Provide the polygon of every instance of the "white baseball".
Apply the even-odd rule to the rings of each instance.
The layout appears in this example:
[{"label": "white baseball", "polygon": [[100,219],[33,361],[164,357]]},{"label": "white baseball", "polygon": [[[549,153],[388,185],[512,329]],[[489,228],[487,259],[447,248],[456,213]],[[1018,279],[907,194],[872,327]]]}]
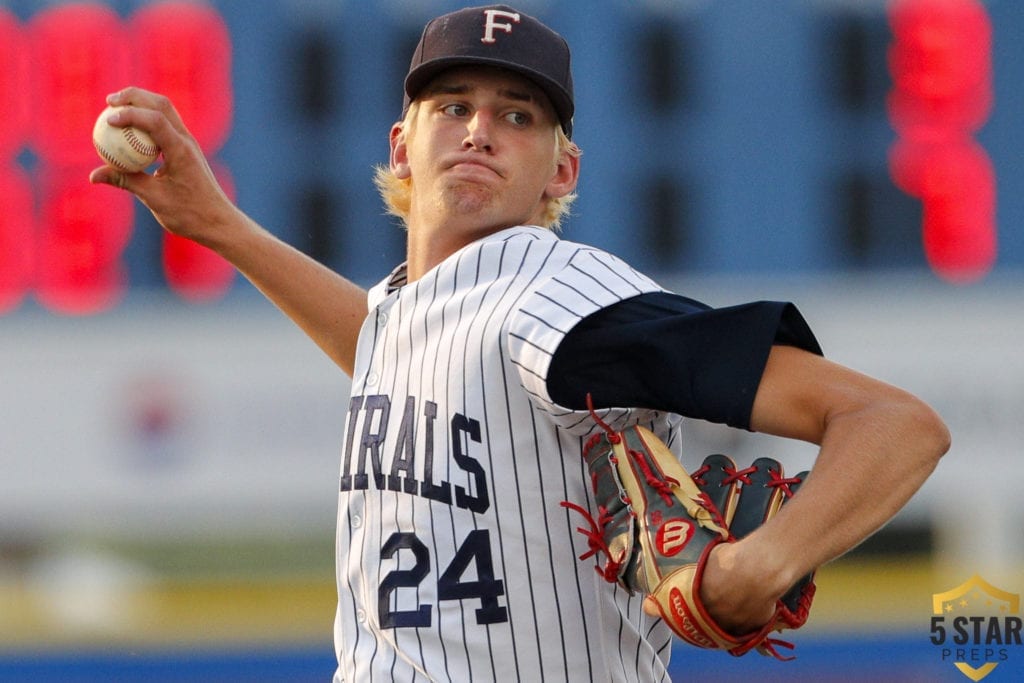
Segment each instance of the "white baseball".
[{"label": "white baseball", "polygon": [[93,143],[99,155],[106,163],[123,171],[134,173],[142,171],[154,162],[159,155],[160,149],[148,134],[136,128],[130,127],[116,127],[109,124],[106,119],[121,107],[108,107],[99,115],[93,130]]}]

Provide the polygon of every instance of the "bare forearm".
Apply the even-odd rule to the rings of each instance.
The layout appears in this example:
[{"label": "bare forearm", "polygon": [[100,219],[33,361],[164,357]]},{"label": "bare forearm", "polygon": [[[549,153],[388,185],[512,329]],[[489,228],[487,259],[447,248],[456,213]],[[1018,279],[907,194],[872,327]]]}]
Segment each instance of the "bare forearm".
[{"label": "bare forearm", "polygon": [[824,359],[792,348],[773,347],[755,400],[751,426],[758,431],[817,444],[820,450],[811,474],[798,493],[774,519],[738,545],[734,551],[760,557],[758,561],[777,579],[776,589],[784,590],[793,580],[852,549],[890,520],[920,488],[949,446],[949,434],[941,419],[926,404],[907,392]]},{"label": "bare forearm", "polygon": [[188,131],[174,107],[165,96],[130,86],[108,97],[107,104],[122,108],[107,120],[113,126],[133,126],[149,134],[162,152],[163,164],[152,174],[123,172],[111,166],[96,167],[90,174],[90,182],[109,184],[135,194],[167,231],[209,247],[225,258],[288,316],[347,373],[352,373],[359,330],[367,311],[366,294],[362,289],[273,236],[254,222],[232,203],[218,183],[198,144]]},{"label": "bare forearm", "polygon": [[719,545],[711,555],[701,591],[706,604],[725,627],[741,633],[759,626],[774,608],[775,601],[803,576],[854,548],[891,519],[909,500],[929,476],[948,447],[949,435],[940,419],[926,405],[897,390],[888,390],[860,408],[832,415],[822,430],[820,454],[810,476],[791,500],[769,521],[738,543]]},{"label": "bare forearm", "polygon": [[272,235],[239,212],[233,229],[222,231],[223,238],[209,246],[226,258],[245,277],[296,324],[337,364],[348,374],[352,374],[359,331],[367,313],[366,292],[360,287]]},{"label": "bare forearm", "polygon": [[948,433],[936,415],[925,405],[907,395],[895,394],[859,409],[838,415],[830,420],[822,438],[820,452],[811,474],[798,495],[782,509],[773,524],[765,525],[757,545],[778,550],[788,566],[779,579],[784,586],[801,575],[846,553],[879,529],[902,509],[930,475],[948,447]]}]

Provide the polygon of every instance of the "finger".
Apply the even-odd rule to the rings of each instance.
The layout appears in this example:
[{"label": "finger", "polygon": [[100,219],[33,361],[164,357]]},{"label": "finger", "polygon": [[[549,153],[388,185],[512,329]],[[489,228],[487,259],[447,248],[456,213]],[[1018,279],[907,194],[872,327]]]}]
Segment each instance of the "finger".
[{"label": "finger", "polygon": [[120,128],[131,127],[148,134],[166,160],[182,142],[191,140],[187,131],[179,131],[170,120],[162,112],[144,107],[133,105],[120,105],[118,109],[107,116],[107,121],[110,125]]},{"label": "finger", "polygon": [[118,186],[121,181],[116,177],[117,171],[108,166],[102,166],[92,170],[89,175],[89,182],[93,184],[106,184]]},{"label": "finger", "polygon": [[125,173],[111,166],[104,166],[94,169],[89,176],[89,182],[93,184],[105,184],[134,193],[137,186],[138,177],[146,177],[144,173],[137,173],[133,174]]},{"label": "finger", "polygon": [[133,86],[129,86],[107,95],[106,100],[107,104],[114,106],[122,106],[132,104],[143,104],[149,99],[156,95],[157,93]]},{"label": "finger", "polygon": [[647,596],[642,603],[643,611],[648,615],[654,617],[659,617],[661,614],[656,601],[652,596]]},{"label": "finger", "polygon": [[156,111],[163,115],[174,130],[183,135],[187,135],[188,131],[179,114],[171,102],[166,96],[134,86],[130,86],[107,96],[106,101],[108,105],[126,107]]}]

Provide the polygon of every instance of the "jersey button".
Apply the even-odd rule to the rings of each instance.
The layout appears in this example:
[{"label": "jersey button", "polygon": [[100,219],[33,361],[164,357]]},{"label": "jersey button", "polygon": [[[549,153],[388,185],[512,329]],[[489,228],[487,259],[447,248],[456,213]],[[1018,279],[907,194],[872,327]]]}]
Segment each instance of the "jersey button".
[{"label": "jersey button", "polygon": [[372,372],[367,375],[365,383],[369,386],[373,386],[377,384],[379,380],[379,376],[377,372]]},{"label": "jersey button", "polygon": [[367,618],[366,613],[363,609],[357,609],[356,614],[357,620],[361,623],[365,623]]},{"label": "jersey button", "polygon": [[355,515],[351,517],[351,524],[354,528],[358,528],[362,525],[362,521],[361,516]]}]

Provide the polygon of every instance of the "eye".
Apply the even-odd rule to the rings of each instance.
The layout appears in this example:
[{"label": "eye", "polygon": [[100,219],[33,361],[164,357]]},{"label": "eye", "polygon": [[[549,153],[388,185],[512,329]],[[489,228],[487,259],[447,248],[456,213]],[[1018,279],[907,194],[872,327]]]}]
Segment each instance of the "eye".
[{"label": "eye", "polygon": [[515,111],[505,115],[505,119],[516,126],[526,126],[531,120],[529,115],[523,112]]},{"label": "eye", "polygon": [[465,105],[457,103],[453,103],[445,105],[440,110],[447,115],[455,117],[461,117],[467,115],[469,111]]}]

